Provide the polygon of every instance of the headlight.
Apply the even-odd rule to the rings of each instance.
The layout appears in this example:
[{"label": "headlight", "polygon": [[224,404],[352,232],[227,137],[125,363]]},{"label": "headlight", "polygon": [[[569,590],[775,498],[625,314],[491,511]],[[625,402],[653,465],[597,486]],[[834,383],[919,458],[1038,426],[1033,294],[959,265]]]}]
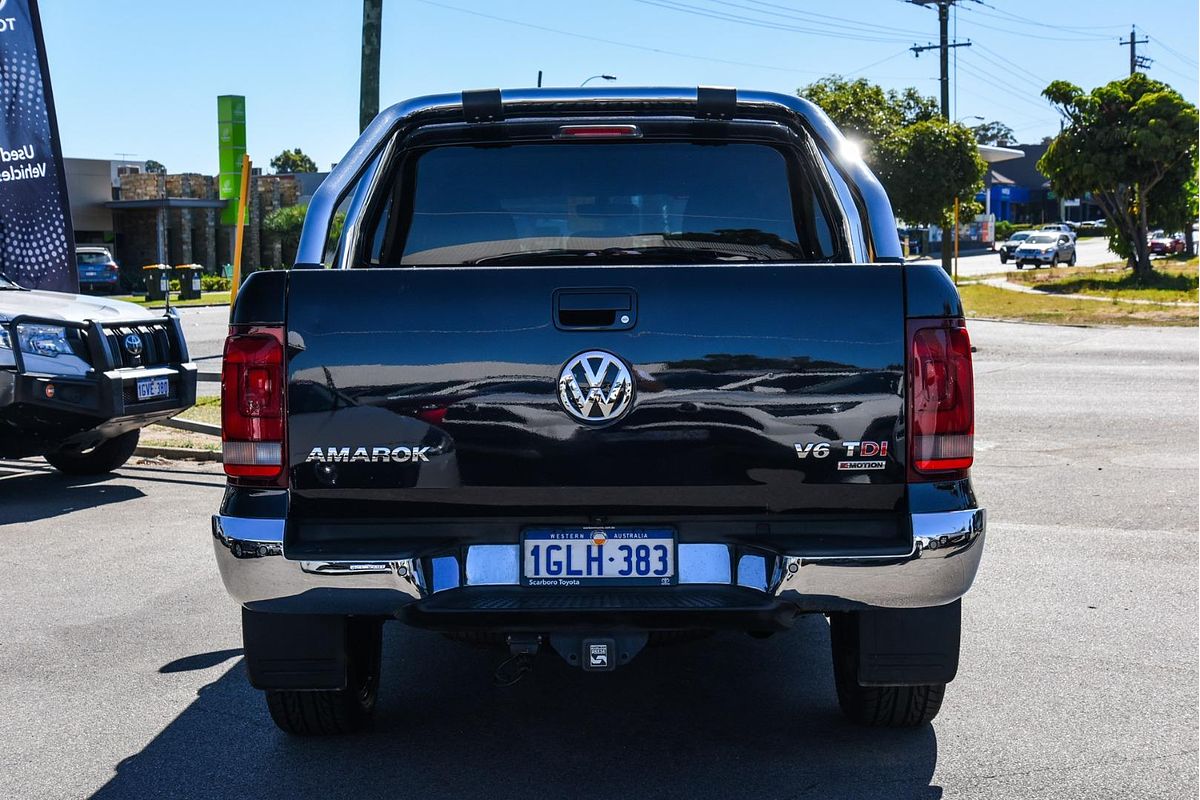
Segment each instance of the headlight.
[{"label": "headlight", "polygon": [[[50,357],[54,357],[72,352],[66,337],[66,329],[60,326],[26,323],[17,325],[17,336],[21,351],[26,353]],[[11,349],[12,345],[8,332],[4,330],[0,335],[0,347]]]}]

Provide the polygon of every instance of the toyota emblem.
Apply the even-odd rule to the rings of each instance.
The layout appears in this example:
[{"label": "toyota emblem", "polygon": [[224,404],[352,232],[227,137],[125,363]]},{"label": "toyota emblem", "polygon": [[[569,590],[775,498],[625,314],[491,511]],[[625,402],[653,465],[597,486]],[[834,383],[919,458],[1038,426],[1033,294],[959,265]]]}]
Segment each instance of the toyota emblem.
[{"label": "toyota emblem", "polygon": [[140,356],[143,351],[143,341],[139,334],[135,333],[130,333],[124,337],[123,344],[127,353],[132,356]]},{"label": "toyota emblem", "polygon": [[558,395],[561,404],[568,414],[584,424],[602,424],[617,420],[630,409],[634,392],[634,384],[629,370],[620,358],[606,351],[593,350],[581,353],[567,362],[560,372]]}]

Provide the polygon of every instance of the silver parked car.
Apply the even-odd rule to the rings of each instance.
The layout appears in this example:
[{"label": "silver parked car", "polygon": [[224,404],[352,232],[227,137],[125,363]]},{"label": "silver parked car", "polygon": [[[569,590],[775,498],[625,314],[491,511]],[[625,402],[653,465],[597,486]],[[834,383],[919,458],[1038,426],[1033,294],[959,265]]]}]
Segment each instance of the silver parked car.
[{"label": "silver parked car", "polygon": [[1019,270],[1028,264],[1038,267],[1045,265],[1053,267],[1063,263],[1069,266],[1074,266],[1076,262],[1076,250],[1074,237],[1066,233],[1048,231],[1035,233],[1029,237],[1018,247],[1013,256]]}]

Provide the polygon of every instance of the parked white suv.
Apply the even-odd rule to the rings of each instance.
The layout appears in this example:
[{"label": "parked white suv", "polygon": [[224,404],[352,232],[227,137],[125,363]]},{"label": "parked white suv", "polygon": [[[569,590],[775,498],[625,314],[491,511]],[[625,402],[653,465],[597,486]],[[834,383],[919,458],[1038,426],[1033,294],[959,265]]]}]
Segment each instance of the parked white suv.
[{"label": "parked white suv", "polygon": [[119,467],[134,453],[142,427],[178,414],[195,402],[196,368],[190,360],[177,315],[156,315],[134,304],[101,298],[23,288],[0,273],[0,458],[18,458],[40,455],[61,471],[76,474],[99,474]]}]

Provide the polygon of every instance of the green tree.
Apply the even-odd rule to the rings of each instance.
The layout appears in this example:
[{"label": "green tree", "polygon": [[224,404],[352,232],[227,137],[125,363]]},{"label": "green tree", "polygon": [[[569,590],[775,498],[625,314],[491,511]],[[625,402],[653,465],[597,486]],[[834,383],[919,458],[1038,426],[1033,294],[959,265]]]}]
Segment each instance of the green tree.
[{"label": "green tree", "polygon": [[[308,209],[308,205],[293,205],[277,209],[266,216],[262,223],[263,229],[280,241],[284,264],[294,263],[306,214]],[[344,212],[339,212],[335,215],[331,228],[328,245],[335,245],[341,236],[345,218]]]},{"label": "green tree", "polygon": [[967,207],[959,217],[975,214],[975,195],[982,189],[982,179],[986,166],[979,156],[974,135],[967,127],[938,118],[921,121],[895,130],[880,142],[877,171],[899,216],[908,220],[939,225],[944,228],[952,224],[955,197]]},{"label": "green tree", "polygon": [[1147,239],[1155,198],[1169,202],[1180,192],[1197,157],[1197,128],[1200,123],[1196,108],[1169,86],[1137,73],[1087,92],[1066,81],[1053,81],[1042,94],[1059,108],[1066,124],[1038,163],[1039,170],[1050,177],[1052,188],[1063,196],[1083,196],[1088,191],[1105,212],[1111,232],[1109,245],[1126,259],[1140,282],[1153,274]]},{"label": "green tree", "polygon": [[834,122],[845,136],[856,141],[868,163],[874,165],[875,146],[885,137],[896,129],[938,117],[936,101],[931,97],[924,97],[912,86],[901,91],[887,90],[862,78],[851,81],[839,75],[831,75],[800,89],[798,94],[819,106]]},{"label": "green tree", "polygon": [[154,160],[146,160],[144,167],[144,172],[151,174],[166,174],[167,170],[163,164]]},{"label": "green tree", "polygon": [[318,171],[315,162],[298,148],[290,150],[285,150],[271,160],[270,165],[276,174],[301,173],[314,173]]},{"label": "green tree", "polygon": [[986,121],[970,128],[979,144],[1001,146],[1008,146],[1016,143],[1014,131],[1007,125],[999,121]]},{"label": "green tree", "polygon": [[866,161],[884,184],[897,216],[909,222],[934,224],[946,229],[953,219],[953,206],[956,196],[964,203],[967,218],[975,212],[974,196],[981,188],[985,165],[978,156],[974,133],[964,126],[941,119],[936,101],[911,87],[901,90],[887,90],[864,79],[850,80],[833,74],[801,89],[800,94],[822,108],[845,135],[858,143]]}]

